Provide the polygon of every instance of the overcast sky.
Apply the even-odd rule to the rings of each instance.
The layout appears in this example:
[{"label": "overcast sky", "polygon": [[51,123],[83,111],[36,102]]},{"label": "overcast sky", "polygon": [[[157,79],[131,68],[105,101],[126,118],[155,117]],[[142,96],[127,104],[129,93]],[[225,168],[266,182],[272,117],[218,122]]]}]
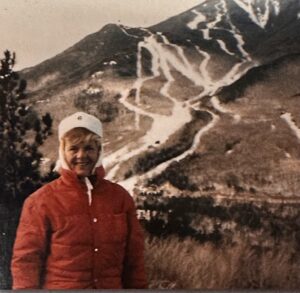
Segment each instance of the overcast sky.
[{"label": "overcast sky", "polygon": [[1,59],[6,48],[17,53],[17,65],[15,69],[20,69],[38,64],[42,61],[56,55],[79,41],[84,37],[99,30],[107,23],[118,23],[130,26],[137,26],[146,27],[161,21],[185,11],[204,1],[202,0],[0,0],[0,47]]}]

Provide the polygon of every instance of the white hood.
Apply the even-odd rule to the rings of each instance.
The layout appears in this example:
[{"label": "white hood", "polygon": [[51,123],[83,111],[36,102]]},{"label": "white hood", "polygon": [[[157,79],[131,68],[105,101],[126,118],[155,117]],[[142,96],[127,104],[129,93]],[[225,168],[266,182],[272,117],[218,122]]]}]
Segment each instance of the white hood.
[{"label": "white hood", "polygon": [[[61,121],[58,127],[58,136],[60,145],[59,146],[59,157],[57,161],[55,166],[54,171],[59,172],[60,168],[70,170],[64,158],[64,153],[62,139],[63,135],[72,129],[79,127],[85,128],[90,131],[96,134],[102,138],[103,136],[103,132],[102,125],[99,119],[93,116],[83,112],[77,112],[72,115],[65,118]],[[93,174],[97,167],[99,167],[102,165],[103,153],[103,146],[99,151],[99,157],[97,162],[93,170]]]}]

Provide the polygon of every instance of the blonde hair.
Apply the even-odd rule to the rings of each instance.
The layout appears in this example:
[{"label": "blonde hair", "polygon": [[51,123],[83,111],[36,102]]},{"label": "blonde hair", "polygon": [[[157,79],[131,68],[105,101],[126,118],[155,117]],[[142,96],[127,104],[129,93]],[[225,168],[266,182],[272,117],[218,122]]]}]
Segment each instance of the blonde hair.
[{"label": "blonde hair", "polygon": [[74,128],[64,134],[64,135],[61,139],[63,150],[65,147],[66,140],[67,141],[71,142],[71,144],[76,144],[74,145],[84,142],[95,142],[99,149],[101,148],[101,137],[85,128],[81,127],[76,127],[78,128]]}]

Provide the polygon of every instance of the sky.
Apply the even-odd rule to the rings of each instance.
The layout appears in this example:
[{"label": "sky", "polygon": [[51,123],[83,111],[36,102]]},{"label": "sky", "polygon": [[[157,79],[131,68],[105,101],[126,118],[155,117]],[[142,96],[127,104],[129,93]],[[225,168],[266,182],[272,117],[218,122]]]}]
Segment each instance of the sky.
[{"label": "sky", "polygon": [[17,58],[17,63],[14,70],[19,70],[28,67],[33,66],[45,60],[54,56],[73,45],[89,34],[99,31],[106,23],[116,23],[136,27],[136,26],[145,27],[158,23],[170,17],[185,11],[204,1],[202,0],[0,0],[0,47],[1,59],[5,49],[16,52]]}]

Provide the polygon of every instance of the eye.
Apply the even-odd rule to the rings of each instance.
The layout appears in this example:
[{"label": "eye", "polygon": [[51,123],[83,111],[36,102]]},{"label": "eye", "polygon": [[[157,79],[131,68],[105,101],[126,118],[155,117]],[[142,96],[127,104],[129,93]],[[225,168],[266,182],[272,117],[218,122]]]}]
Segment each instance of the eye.
[{"label": "eye", "polygon": [[68,151],[75,152],[78,150],[78,147],[74,146],[70,146],[68,149]]},{"label": "eye", "polygon": [[89,145],[85,147],[85,150],[88,151],[94,151],[95,149],[96,148],[90,145]]}]

